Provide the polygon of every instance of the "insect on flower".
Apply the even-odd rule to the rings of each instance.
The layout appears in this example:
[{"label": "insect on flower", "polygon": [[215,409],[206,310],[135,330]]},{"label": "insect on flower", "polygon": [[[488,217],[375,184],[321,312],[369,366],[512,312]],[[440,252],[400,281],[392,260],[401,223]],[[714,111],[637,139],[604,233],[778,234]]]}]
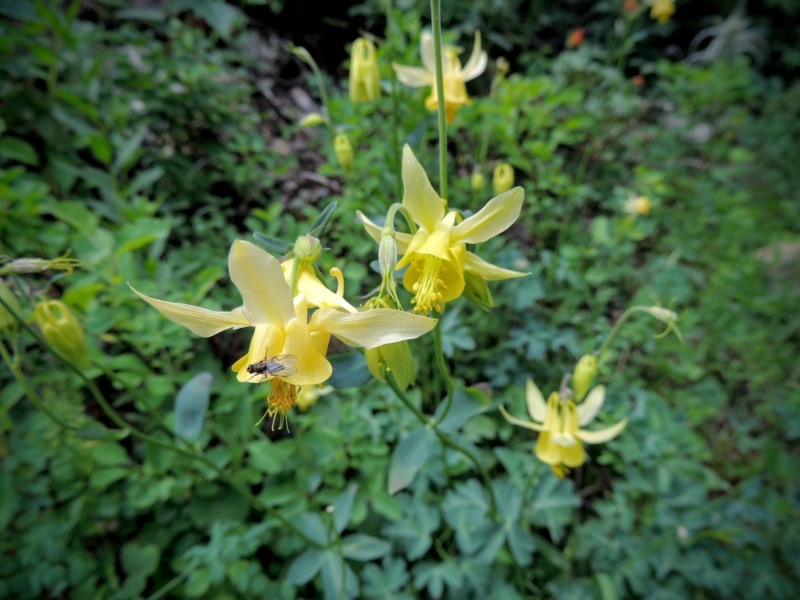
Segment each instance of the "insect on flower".
[{"label": "insect on flower", "polygon": [[285,354],[272,357],[265,356],[264,360],[251,364],[246,367],[247,372],[253,375],[248,380],[248,381],[259,375],[263,376],[261,382],[268,376],[290,376],[296,374],[297,370],[292,364],[296,362],[297,357],[290,354]]}]

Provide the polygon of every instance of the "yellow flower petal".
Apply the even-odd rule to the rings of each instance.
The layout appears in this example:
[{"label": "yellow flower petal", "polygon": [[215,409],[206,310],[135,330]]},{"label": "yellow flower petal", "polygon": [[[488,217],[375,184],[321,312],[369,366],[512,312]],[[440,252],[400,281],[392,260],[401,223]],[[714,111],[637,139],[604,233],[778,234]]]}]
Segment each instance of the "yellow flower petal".
[{"label": "yellow flower petal", "polygon": [[431,185],[423,168],[414,155],[410,147],[406,144],[403,149],[402,168],[402,176],[404,188],[403,204],[409,211],[414,221],[430,232],[434,231],[438,223],[443,219],[445,214],[444,203]]},{"label": "yellow flower petal", "polygon": [[295,316],[291,291],[286,283],[278,261],[265,251],[251,243],[243,240],[235,240],[231,248],[229,259],[230,276],[244,299],[242,311],[252,325],[267,323],[281,327]]},{"label": "yellow flower petal", "polygon": [[232,311],[215,311],[187,304],[164,301],[147,296],[139,292],[129,284],[130,288],[141,298],[155,308],[170,320],[187,328],[197,335],[204,337],[209,337],[227,329],[244,327],[252,325],[239,308]]},{"label": "yellow flower petal", "polygon": [[520,277],[529,275],[529,273],[520,272],[493,265],[485,261],[473,253],[466,252],[465,268],[479,275],[484,279],[488,281],[494,281]]},{"label": "yellow flower petal", "polygon": [[488,61],[488,57],[487,53],[481,50],[481,34],[476,30],[474,47],[469,59],[462,71],[463,81],[469,81],[477,77],[485,71]]},{"label": "yellow flower petal", "polygon": [[407,66],[391,63],[396,73],[398,80],[405,85],[411,87],[422,87],[435,85],[433,76],[430,72],[423,68]]},{"label": "yellow flower petal", "polygon": [[543,462],[550,465],[558,465],[562,463],[562,453],[563,447],[555,443],[552,439],[552,435],[550,431],[543,431],[539,436],[534,450],[538,459]]},{"label": "yellow flower petal", "polygon": [[529,429],[534,431],[541,432],[545,431],[544,427],[538,424],[520,419],[513,416],[508,413],[502,405],[498,407],[502,414],[507,421],[512,424]]},{"label": "yellow flower petal", "polygon": [[593,431],[579,430],[577,435],[579,439],[587,443],[594,444],[604,443],[616,437],[624,429],[627,424],[627,418],[625,418],[611,427],[597,431]]},{"label": "yellow flower petal", "polygon": [[532,380],[528,380],[526,388],[526,401],[529,414],[533,420],[542,423],[545,421],[547,407],[542,393]]},{"label": "yellow flower petal", "polygon": [[524,198],[524,191],[520,186],[497,196],[489,201],[479,212],[463,221],[453,229],[453,240],[469,243],[477,243],[485,241],[501,233],[510,227],[519,216]]},{"label": "yellow flower petal", "polygon": [[431,32],[426,30],[421,35],[420,42],[421,58],[424,68],[430,73],[435,73],[436,69],[435,56],[435,51],[434,38]]},{"label": "yellow flower petal", "polygon": [[605,397],[605,389],[603,385],[595,387],[591,390],[584,401],[577,408],[579,419],[579,426],[587,425],[597,414],[602,407]]},{"label": "yellow flower petal", "polygon": [[[319,280],[312,265],[303,262],[299,267],[297,291],[303,294],[307,301],[309,306],[325,308],[338,308],[353,313],[358,312],[356,308],[336,293],[332,291]],[[287,284],[290,282],[294,259],[281,263],[281,268]]]},{"label": "yellow flower petal", "polygon": [[309,324],[309,330],[323,330],[345,341],[368,349],[387,344],[416,338],[430,331],[436,324],[437,320],[396,310],[386,309],[377,309],[351,314],[329,309],[318,309],[313,315]]},{"label": "yellow flower petal", "polygon": [[[380,243],[383,228],[374,223],[359,210],[356,211],[357,216],[364,226],[368,234],[376,243]],[[399,232],[395,231],[395,240],[399,254],[405,254],[413,235],[408,233]]]}]

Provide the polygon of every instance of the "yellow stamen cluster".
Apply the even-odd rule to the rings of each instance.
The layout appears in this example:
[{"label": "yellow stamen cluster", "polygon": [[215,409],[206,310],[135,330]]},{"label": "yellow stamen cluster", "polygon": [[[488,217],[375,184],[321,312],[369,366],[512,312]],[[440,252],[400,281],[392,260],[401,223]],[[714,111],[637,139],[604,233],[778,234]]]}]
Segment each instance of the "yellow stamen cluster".
[{"label": "yellow stamen cluster", "polygon": [[415,304],[414,313],[426,315],[433,309],[441,313],[442,307],[441,303],[443,296],[439,289],[446,289],[444,282],[439,276],[443,265],[443,260],[433,255],[425,255],[422,273],[418,281],[413,286],[414,298],[411,303]]},{"label": "yellow stamen cluster", "polygon": [[272,429],[275,430],[275,421],[278,420],[278,429],[281,430],[286,423],[288,433],[288,423],[286,417],[287,412],[295,405],[299,389],[298,386],[288,383],[282,379],[276,377],[272,379],[272,390],[267,399],[268,407],[265,417],[267,416],[272,417]]}]

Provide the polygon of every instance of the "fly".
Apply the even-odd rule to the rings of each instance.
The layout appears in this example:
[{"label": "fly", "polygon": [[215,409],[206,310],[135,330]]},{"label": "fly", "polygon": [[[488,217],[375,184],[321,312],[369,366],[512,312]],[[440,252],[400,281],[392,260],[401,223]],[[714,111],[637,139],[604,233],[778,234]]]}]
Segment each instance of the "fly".
[{"label": "fly", "polygon": [[248,365],[246,369],[252,376],[250,379],[259,375],[265,378],[269,376],[277,376],[286,377],[296,374],[297,370],[293,365],[297,360],[296,356],[289,354],[285,354],[272,357],[265,356],[264,360]]}]

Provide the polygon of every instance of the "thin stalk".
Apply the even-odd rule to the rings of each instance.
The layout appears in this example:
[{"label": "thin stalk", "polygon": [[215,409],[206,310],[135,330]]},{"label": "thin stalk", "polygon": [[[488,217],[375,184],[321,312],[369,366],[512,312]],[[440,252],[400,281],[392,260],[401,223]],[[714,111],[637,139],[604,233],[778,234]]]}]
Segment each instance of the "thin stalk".
[{"label": "thin stalk", "polygon": [[2,342],[0,342],[0,355],[11,371],[14,377],[23,389],[26,395],[36,407],[62,428],[74,431],[79,428],[69,425],[49,409],[36,392],[28,383],[20,371],[18,361],[12,359]]},{"label": "thin stalk", "polygon": [[430,428],[444,445],[460,453],[469,459],[478,471],[484,482],[484,486],[488,495],[490,506],[490,511],[493,516],[497,514],[496,503],[489,474],[487,470],[474,454],[456,442],[446,434],[440,431],[434,422],[433,422],[417,408],[398,386],[391,372],[385,371],[385,379],[395,394],[408,409],[415,415],[422,425]]},{"label": "thin stalk", "polygon": [[439,150],[440,176],[440,197],[446,201],[448,196],[447,185],[447,147],[446,114],[442,60],[441,18],[440,9],[440,0],[431,0],[432,25],[434,42],[438,107]]},{"label": "thin stalk", "polygon": [[[397,78],[393,68],[390,71],[390,91],[392,106],[391,114],[392,122],[392,150],[391,154],[392,160],[392,165],[395,177],[395,198],[397,202],[401,201],[403,192],[402,179],[401,160],[399,160],[400,145],[399,134],[400,125],[399,112],[399,100],[397,92]],[[384,47],[387,49],[386,57],[391,65],[392,59],[392,55],[388,51],[393,47],[390,41],[392,18],[392,9],[391,2],[388,1],[384,3],[385,8],[386,28],[385,38],[387,43]]]},{"label": "thin stalk", "polygon": [[445,383],[447,395],[446,405],[440,417],[433,422],[434,426],[440,424],[446,417],[452,405],[454,393],[454,385],[446,363],[443,351],[441,327],[441,317],[434,328],[434,352],[436,356],[436,362],[440,375]]}]

